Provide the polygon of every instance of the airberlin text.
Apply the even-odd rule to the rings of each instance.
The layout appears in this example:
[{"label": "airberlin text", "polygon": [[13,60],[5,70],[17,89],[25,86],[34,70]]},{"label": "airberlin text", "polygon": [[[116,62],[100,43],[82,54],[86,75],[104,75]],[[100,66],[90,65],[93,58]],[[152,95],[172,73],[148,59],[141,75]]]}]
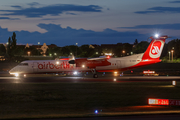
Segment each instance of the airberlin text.
[{"label": "airberlin text", "polygon": [[43,62],[44,63],[38,63],[38,69],[64,69],[73,68],[73,66],[69,66],[71,65],[67,62],[69,61],[63,61],[62,63],[56,64],[48,62],[47,63]]}]

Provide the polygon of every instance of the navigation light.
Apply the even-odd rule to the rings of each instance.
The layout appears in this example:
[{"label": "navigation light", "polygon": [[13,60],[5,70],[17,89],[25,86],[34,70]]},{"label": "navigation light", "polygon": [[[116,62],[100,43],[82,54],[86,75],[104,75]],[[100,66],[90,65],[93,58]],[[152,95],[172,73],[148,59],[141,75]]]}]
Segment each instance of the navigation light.
[{"label": "navigation light", "polygon": [[160,36],[157,34],[155,34],[155,37],[158,38]]}]

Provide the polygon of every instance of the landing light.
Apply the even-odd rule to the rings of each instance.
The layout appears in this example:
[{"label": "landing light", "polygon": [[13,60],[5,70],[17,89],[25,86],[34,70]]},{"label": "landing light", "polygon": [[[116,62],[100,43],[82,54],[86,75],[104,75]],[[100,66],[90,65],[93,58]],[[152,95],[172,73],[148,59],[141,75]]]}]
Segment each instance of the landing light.
[{"label": "landing light", "polygon": [[18,77],[20,75],[17,73],[15,73],[15,76]]},{"label": "landing light", "polygon": [[77,75],[77,71],[76,71],[72,74]]}]

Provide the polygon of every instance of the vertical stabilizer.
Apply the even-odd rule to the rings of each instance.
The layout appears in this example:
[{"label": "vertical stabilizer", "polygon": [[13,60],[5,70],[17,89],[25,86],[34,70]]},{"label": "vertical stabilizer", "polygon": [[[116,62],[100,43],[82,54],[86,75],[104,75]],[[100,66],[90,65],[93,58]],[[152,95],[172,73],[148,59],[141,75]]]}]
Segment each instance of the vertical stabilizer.
[{"label": "vertical stabilizer", "polygon": [[144,54],[142,58],[142,60],[155,59],[159,59],[161,55],[165,42],[165,40],[169,37],[167,36],[162,36],[157,38],[153,37],[150,37],[152,40],[150,44]]}]

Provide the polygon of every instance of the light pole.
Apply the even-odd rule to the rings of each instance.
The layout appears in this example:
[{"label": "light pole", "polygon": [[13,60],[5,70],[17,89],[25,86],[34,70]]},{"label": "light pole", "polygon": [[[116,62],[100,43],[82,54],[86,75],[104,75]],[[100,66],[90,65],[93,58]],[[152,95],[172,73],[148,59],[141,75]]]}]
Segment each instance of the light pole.
[{"label": "light pole", "polygon": [[7,42],[6,45],[6,52],[8,55],[8,48],[9,42]]},{"label": "light pole", "polygon": [[38,57],[39,55],[39,46],[40,42],[38,42]]},{"label": "light pole", "polygon": [[168,52],[169,54],[169,62],[170,60],[170,51]]},{"label": "light pole", "polygon": [[76,43],[76,58],[77,56],[77,51],[78,43]]},{"label": "light pole", "polygon": [[172,54],[172,62],[173,60],[173,52],[175,51],[171,50]]}]

